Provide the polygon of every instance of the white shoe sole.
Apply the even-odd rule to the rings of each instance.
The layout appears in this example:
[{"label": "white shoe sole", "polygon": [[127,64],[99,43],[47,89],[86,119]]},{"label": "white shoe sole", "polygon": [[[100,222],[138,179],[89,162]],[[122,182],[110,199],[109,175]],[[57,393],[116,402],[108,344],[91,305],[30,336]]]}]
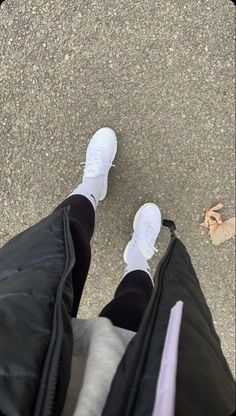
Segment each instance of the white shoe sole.
[{"label": "white shoe sole", "polygon": [[[161,213],[159,208],[156,204],[152,203],[146,203],[140,207],[136,214],[134,218],[133,225],[133,230],[135,230],[137,222],[142,210],[144,209],[144,207],[150,206],[154,206],[157,210],[158,214],[160,217],[160,228],[161,230]],[[129,248],[131,244],[131,240],[130,240],[126,247],[124,251],[123,257],[126,264],[127,264],[127,256]],[[160,230],[159,230],[158,235],[160,231]]]}]

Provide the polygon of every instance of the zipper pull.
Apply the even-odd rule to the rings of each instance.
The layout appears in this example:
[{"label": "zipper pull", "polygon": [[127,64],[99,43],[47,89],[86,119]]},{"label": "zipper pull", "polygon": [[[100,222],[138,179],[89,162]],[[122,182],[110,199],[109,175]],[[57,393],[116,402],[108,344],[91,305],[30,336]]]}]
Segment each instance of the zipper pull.
[{"label": "zipper pull", "polygon": [[165,227],[169,228],[169,230],[172,236],[176,235],[175,234],[176,227],[175,223],[171,220],[163,219],[162,224]]}]

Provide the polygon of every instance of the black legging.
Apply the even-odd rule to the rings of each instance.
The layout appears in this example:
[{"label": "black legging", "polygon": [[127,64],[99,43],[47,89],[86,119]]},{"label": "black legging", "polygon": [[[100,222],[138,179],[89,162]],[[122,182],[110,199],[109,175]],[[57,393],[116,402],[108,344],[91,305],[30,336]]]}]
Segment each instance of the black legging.
[{"label": "black legging", "polygon": [[[76,317],[85,282],[87,277],[91,259],[91,252],[90,241],[94,232],[95,220],[95,214],[94,209],[90,201],[85,197],[81,195],[72,195],[65,200],[55,209],[59,209],[69,205],[70,209],[69,215],[71,232],[73,240],[76,260],[72,273],[74,292],[74,299],[73,303],[72,316]],[[100,316],[109,318],[114,325],[126,329],[137,331],[152,293],[153,287],[150,277],[147,273],[141,270],[137,270],[127,274],[119,284],[114,296],[114,299],[105,306],[99,315]]]}]

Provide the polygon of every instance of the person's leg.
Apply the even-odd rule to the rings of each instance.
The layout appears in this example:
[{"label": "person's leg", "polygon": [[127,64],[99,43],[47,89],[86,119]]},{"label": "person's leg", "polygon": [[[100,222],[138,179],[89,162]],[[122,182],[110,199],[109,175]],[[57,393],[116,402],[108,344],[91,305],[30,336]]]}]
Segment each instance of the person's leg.
[{"label": "person's leg", "polygon": [[141,322],[153,290],[153,284],[148,263],[148,261],[152,256],[156,250],[154,247],[155,242],[160,230],[161,224],[161,217],[159,209],[155,204],[144,204],[136,214],[133,226],[134,232],[131,240],[126,247],[124,254],[124,259],[127,265],[124,276],[115,293],[113,300],[104,307],[99,316],[106,317],[116,326],[137,332]]},{"label": "person's leg", "polygon": [[87,197],[78,194],[74,194],[64,200],[56,209],[57,210],[70,205],[69,217],[71,234],[72,236],[75,254],[75,263],[72,272],[73,289],[74,293],[72,312],[72,317],[76,317],[82,293],[90,265],[91,257],[90,241],[94,232],[95,220],[95,211],[93,206]]},{"label": "person's leg", "polygon": [[135,270],[125,275],[115,292],[114,299],[104,307],[99,316],[108,318],[115,326],[137,332],[151,295],[153,290],[153,284],[149,275],[149,274],[142,270]]},{"label": "person's leg", "polygon": [[108,176],[109,170],[114,159],[117,147],[117,140],[114,132],[108,128],[102,128],[95,133],[90,142],[87,151],[84,173],[82,183],[77,186],[70,196],[63,201],[55,210],[70,206],[69,216],[70,226],[75,252],[75,264],[73,268],[72,273],[74,296],[72,312],[72,316],[76,317],[83,289],[89,269],[91,258],[91,254],[90,241],[94,232],[95,220],[95,211],[99,201],[103,200],[107,194]]}]

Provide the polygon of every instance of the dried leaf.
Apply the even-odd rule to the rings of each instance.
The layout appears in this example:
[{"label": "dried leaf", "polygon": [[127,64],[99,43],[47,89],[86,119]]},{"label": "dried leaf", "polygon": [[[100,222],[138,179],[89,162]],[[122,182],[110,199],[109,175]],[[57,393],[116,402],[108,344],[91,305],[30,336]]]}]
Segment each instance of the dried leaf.
[{"label": "dried leaf", "polygon": [[202,227],[208,228],[208,221],[207,223],[204,219],[204,222],[199,225]]},{"label": "dried leaf", "polygon": [[209,224],[209,217],[208,213],[209,211],[207,208],[206,212],[204,222],[199,225],[206,228],[208,228]]},{"label": "dried leaf", "polygon": [[216,211],[221,209],[222,207],[223,209],[223,204],[219,203],[219,204],[213,207],[206,210],[205,218],[203,223],[200,224],[200,226],[208,228],[210,225],[214,225],[215,223],[222,224],[221,213],[217,213]]},{"label": "dried leaf", "polygon": [[219,224],[215,223],[216,224],[211,224],[209,227],[209,233],[210,235],[214,233],[219,226]]},{"label": "dried leaf", "polygon": [[209,224],[211,224],[211,220],[213,219],[219,224],[221,224],[222,223],[221,214],[214,211],[210,209],[208,212],[209,221],[208,219]]},{"label": "dried leaf", "polygon": [[220,203],[215,206],[211,208],[210,209],[210,210],[215,211],[217,211],[223,208],[224,206],[224,205]]},{"label": "dried leaf", "polygon": [[204,222],[199,225],[205,227],[209,229],[209,234],[211,238],[213,245],[217,246],[229,239],[235,235],[235,217],[229,219],[223,222],[221,214],[222,213],[216,212],[223,208],[223,204],[220,203],[215,206],[206,210]]},{"label": "dried leaf", "polygon": [[234,217],[231,218],[222,222],[223,223],[219,225],[218,224],[216,230],[212,232],[210,231],[211,238],[213,245],[217,246],[229,239],[233,237],[235,234],[235,222],[236,218]]},{"label": "dried leaf", "polygon": [[211,217],[208,222],[210,227],[212,225],[216,225],[219,223],[215,220],[217,219],[214,219]]}]

